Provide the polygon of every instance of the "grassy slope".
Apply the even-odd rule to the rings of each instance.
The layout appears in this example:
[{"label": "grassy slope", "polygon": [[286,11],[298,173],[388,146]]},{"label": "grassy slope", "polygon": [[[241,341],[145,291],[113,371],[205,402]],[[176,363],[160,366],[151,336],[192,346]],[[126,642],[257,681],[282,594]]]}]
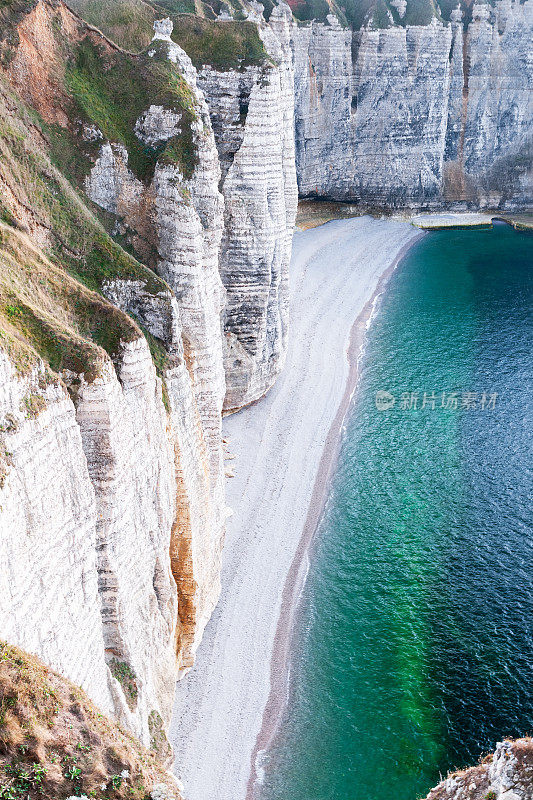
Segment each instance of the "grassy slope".
[{"label": "grassy slope", "polygon": [[[166,57],[167,45],[159,42],[152,57],[144,56],[135,57],[118,51],[104,53],[102,48],[87,36],[76,47],[67,64],[65,79],[67,93],[71,98],[70,119],[82,119],[97,126],[108,140],[125,144],[129,154],[129,166],[142,181],[150,178],[157,160],[176,160],[186,177],[190,177],[197,163],[197,155],[192,141],[191,124],[196,116],[193,97],[187,84],[175,66]],[[147,147],[136,136],[134,130],[136,119],[153,104],[180,112],[182,133],[160,147]],[[86,168],[91,164],[91,147],[78,141],[86,158]],[[57,149],[57,157],[61,159],[61,149]]]},{"label": "grassy slope", "polygon": [[68,0],[68,4],[87,21],[96,26],[122,47],[139,51],[148,45],[152,37],[154,19],[170,15],[174,22],[173,40],[185,50],[197,67],[208,64],[220,70],[241,69],[250,65],[260,65],[268,59],[255,24],[241,19],[218,21],[211,19],[218,10],[206,4],[200,5],[204,16],[183,12],[194,11],[195,7],[193,2],[186,3],[181,0],[162,0],[158,2],[146,2],[142,0],[121,0],[115,3],[103,3],[98,0]]},{"label": "grassy slope", "polygon": [[102,0],[68,0],[68,5],[86,21],[104,31],[106,35],[126,49],[137,53],[147,47],[152,38],[153,24],[156,14],[153,8],[143,0],[113,0],[113,2],[102,2]]},{"label": "grassy slope", "polygon": [[248,66],[264,64],[268,57],[254,23],[246,21],[220,21],[216,22],[190,14],[175,17],[172,37],[187,53],[196,67],[200,68],[205,63],[221,71],[244,68]]},{"label": "grassy slope", "polygon": [[145,749],[116,723],[105,717],[80,688],[46,667],[36,658],[0,640],[0,800],[62,800],[72,795],[86,795],[97,800],[148,800],[153,784],[164,783],[168,788],[170,797],[179,799],[179,794],[173,780],[158,761],[153,751]]},{"label": "grassy slope", "polygon": [[[117,278],[139,280],[150,294],[169,290],[165,283],[115,243],[48,157],[46,139],[36,115],[24,107],[7,86],[4,80],[0,80],[0,217],[3,223],[0,230],[0,343],[11,352],[22,372],[34,363],[38,353],[54,372],[66,367],[92,375],[103,354],[99,348],[104,348],[113,358],[116,354],[120,339],[130,340],[141,335],[137,324],[97,294],[105,281]],[[30,239],[20,231],[20,227],[34,231],[36,237],[45,243],[46,255],[33,245]]]},{"label": "grassy slope", "polygon": [[[220,12],[221,0],[203,0],[195,5],[194,0],[118,0],[114,3],[102,3],[98,0],[69,0],[69,4],[88,21],[104,30],[112,39],[123,46],[138,50],[142,49],[149,41],[153,19],[167,12],[171,16],[201,10],[202,16],[195,19],[213,20]],[[406,14],[401,19],[391,0],[287,0],[295,17],[301,21],[318,20],[324,21],[329,13],[336,14],[342,23],[351,25],[355,30],[369,24],[376,28],[385,28],[394,25],[429,25],[433,18],[449,20],[451,11],[457,4],[457,0],[407,0]],[[177,19],[175,39],[188,53],[196,64],[209,63],[222,69],[227,68],[227,60],[222,51],[229,50],[229,43],[235,36],[239,39],[238,20],[242,14],[239,0],[227,0],[227,5],[232,7],[236,19],[234,23],[227,23],[227,33],[220,32],[215,36],[206,37],[205,30],[198,26],[196,35],[191,35],[192,23]],[[255,64],[260,54],[252,54],[256,45],[254,37],[248,35],[249,58]],[[260,0],[264,7],[267,20],[273,6],[272,0]],[[460,0],[467,11],[471,8],[471,0]],[[221,52],[217,53],[220,40]],[[242,49],[238,56],[243,57]]]},{"label": "grassy slope", "polygon": [[[142,181],[150,178],[157,160],[162,157],[169,161],[176,161],[188,178],[198,162],[190,127],[196,116],[192,94],[180,71],[166,56],[167,46],[160,42],[151,58],[146,52],[136,56],[112,45],[99,35],[79,23],[76,36],[63,31],[61,10],[47,6],[47,27],[55,43],[49,55],[50,67],[43,79],[41,92],[62,112],[55,117],[67,115],[70,125],[50,131],[51,146],[55,146],[55,157],[70,179],[81,185],[98,151],[98,143],[83,141],[83,123],[95,124],[109,140],[124,144],[128,150],[132,170]],[[135,136],[134,129],[136,120],[153,103],[180,113],[182,134],[170,141],[167,153],[164,147],[147,147]],[[13,62],[19,37],[16,26],[20,21],[19,4],[31,0],[13,0],[10,6],[0,9],[0,66],[8,67]],[[120,43],[126,46],[141,28],[146,42],[151,39],[152,19],[149,14],[137,16],[132,12],[133,22],[120,28],[126,40]],[[111,21],[115,20],[115,3],[100,4]],[[93,8],[92,22],[100,22],[103,29],[105,20],[96,18],[96,4]],[[40,37],[40,30],[36,27],[31,35]],[[124,10],[130,4],[125,2],[121,6]],[[140,8],[152,9],[144,3]]]},{"label": "grassy slope", "polygon": [[401,19],[397,10],[389,0],[340,0],[340,4],[349,22],[355,30],[370,24],[375,28],[384,28],[389,27],[393,24],[398,25],[427,25],[431,23],[432,19],[440,17],[440,10],[436,0],[407,0],[407,7],[404,15]]},{"label": "grassy slope", "polygon": [[104,355],[100,347],[112,356],[118,354],[121,341],[129,341],[140,337],[140,330],[132,320],[101,297],[70,276],[66,271],[52,262],[33,244],[28,236],[0,222],[0,341],[19,370],[24,372],[31,368],[39,355],[55,374],[67,369],[79,374],[84,373],[88,381],[95,378]]},{"label": "grassy slope", "polygon": [[24,223],[25,217],[50,232],[50,253],[76,277],[92,289],[99,290],[104,281],[118,277],[143,281],[148,292],[159,292],[167,285],[150,270],[143,266],[114,242],[57,167],[49,156],[50,146],[49,127],[44,125],[35,113],[25,107],[16,97],[5,81],[0,78],[0,185],[4,184],[4,190],[0,196],[0,214],[7,223],[14,217]]},{"label": "grassy slope", "polygon": [[[153,19],[167,12],[175,20],[174,40],[184,48],[197,66],[206,63],[221,69],[236,68],[251,63],[260,63],[265,55],[259,38],[250,23],[243,24],[238,20],[243,17],[238,0],[227,0],[236,18],[233,22],[211,22],[221,9],[220,0],[204,0],[196,5],[202,10],[202,16],[192,15],[188,20],[183,11],[195,12],[194,0],[124,0],[111,4],[102,3],[98,0],[69,0],[69,4],[90,22],[99,27],[122,46],[140,50],[149,40]],[[428,25],[434,17],[446,19],[457,0],[407,0],[407,11],[402,19],[389,0],[287,0],[295,17],[300,21],[318,20],[325,21],[328,14],[336,14],[342,23],[357,29],[369,24],[376,28],[387,28],[392,24],[407,25]],[[261,0],[267,19],[273,7],[272,0]]]},{"label": "grassy slope", "polygon": [[[42,74],[41,94],[69,112],[69,128],[45,122],[36,111],[22,103],[0,71],[0,220],[4,223],[0,248],[0,342],[14,355],[18,367],[23,370],[32,365],[38,353],[54,372],[66,367],[92,375],[105,350],[114,358],[121,339],[128,340],[141,335],[136,323],[93,292],[101,292],[104,282],[114,279],[139,280],[147,293],[169,292],[167,285],[110,237],[93,212],[91,204],[64,177],[81,186],[98,148],[81,140],[82,122],[95,122],[113,141],[122,141],[130,149],[130,163],[143,175],[158,158],[181,162],[185,174],[195,168],[195,157],[189,125],[184,135],[170,141],[167,153],[143,148],[133,135],[134,119],[154,101],[182,108],[182,121],[194,115],[193,99],[186,83],[167,60],[156,57],[138,70],[140,60],[102,42],[100,50],[96,33],[73,43],[58,35],[59,58],[54,61],[52,86],[48,74]],[[6,0],[0,0],[4,27],[0,29],[0,41],[8,36],[12,47],[18,44],[17,24],[25,16],[20,0],[6,5]],[[162,344],[146,334],[159,374],[165,369],[166,357]],[[43,252],[33,248],[30,240],[17,233],[17,228],[30,233]],[[52,21],[60,32],[56,17]]]}]

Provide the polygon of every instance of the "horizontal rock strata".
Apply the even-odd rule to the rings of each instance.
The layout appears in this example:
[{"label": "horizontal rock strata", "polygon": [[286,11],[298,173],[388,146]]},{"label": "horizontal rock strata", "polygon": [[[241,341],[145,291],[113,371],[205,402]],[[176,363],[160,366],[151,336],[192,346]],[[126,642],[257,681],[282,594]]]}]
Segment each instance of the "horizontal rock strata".
[{"label": "horizontal rock strata", "polygon": [[288,332],[288,272],[297,201],[293,126],[294,104],[294,82],[290,42],[291,16],[288,7],[283,4],[273,10],[268,27],[259,15],[254,15],[270,59],[260,66],[249,66],[241,70],[220,71],[205,65],[199,72],[199,82],[208,103],[222,170],[221,188],[225,201],[224,224],[220,253],[219,269],[226,293],[224,313],[224,361],[226,381],[225,410],[233,410],[257,399],[271,386],[284,364]]},{"label": "horizontal rock strata", "polygon": [[[91,217],[103,254],[116,253],[98,289],[112,303],[109,339],[117,334],[118,308],[141,325],[147,339],[131,319],[123,326],[129,337],[109,345],[112,355],[80,338],[79,325],[87,325],[78,300],[66,311],[54,309],[60,278],[53,284],[38,315],[56,314],[73,329],[55,346],[88,348],[95,363],[87,370],[73,357],[74,367],[55,373],[33,353],[36,365],[29,377],[0,341],[3,374],[0,388],[1,468],[0,505],[2,588],[0,626],[7,639],[37,654],[82,686],[104,710],[113,712],[147,744],[155,731],[168,723],[175,678],[189,668],[220,589],[220,562],[226,516],[220,416],[225,392],[221,320],[224,292],[217,267],[224,218],[219,163],[205,100],[196,85],[195,71],[187,55],[170,40],[168,23],[157,25],[152,48],[127,69],[157,63],[150,75],[168,74],[181,90],[175,110],[148,101],[137,118],[133,133],[144,147],[168,152],[145,175],[131,165],[130,146],[104,135],[96,122],[66,121],[63,135],[80,135],[96,153],[84,187],[92,200],[111,216],[140,256],[147,259],[162,278],[139,265],[126,269],[132,259],[115,247]],[[55,126],[62,93],[60,58],[80,44],[118,69],[126,55],[72,15],[59,0],[41,0],[19,19],[18,48],[10,52],[6,79]],[[10,204],[7,217],[32,233],[41,229],[23,198],[25,162],[17,165],[10,156],[9,171],[1,170],[0,179]],[[37,257],[44,276],[57,275],[59,270],[12,228],[16,241],[8,274],[18,287],[17,258]],[[42,133],[21,127],[35,156],[37,180],[56,180]],[[74,236],[68,217],[59,217],[52,198],[52,212],[41,245]],[[97,297],[64,276],[72,296]],[[23,327],[28,346],[41,351],[43,342]],[[66,249],[76,275],[82,254]],[[16,313],[6,303],[0,286],[0,313]],[[137,270],[142,279],[120,273]],[[40,85],[34,78],[36,68],[43,75]],[[60,49],[57,29],[65,34]],[[108,307],[100,296],[98,309]]]},{"label": "horizontal rock strata", "polygon": [[[177,466],[180,484],[179,514],[173,531],[171,561],[180,599],[181,641],[181,668],[190,668],[204,627],[217,600],[220,587],[219,573],[225,514],[221,436],[221,412],[225,389],[222,355],[221,313],[224,297],[218,269],[218,260],[223,221],[223,200],[218,189],[220,170],[205,100],[196,85],[196,74],[188,56],[170,38],[172,25],[164,21],[156,25],[155,46],[166,48],[165,57],[175,64],[187,82],[192,100],[191,145],[196,151],[196,165],[189,178],[178,165],[157,163],[152,181],[143,184],[129,168],[127,149],[118,143],[105,142],[86,184],[88,196],[104,209],[117,215],[121,222],[150,241],[156,254],[154,267],[176,294],[175,310],[177,330],[164,337],[150,326],[152,333],[165,341],[174,359],[182,365],[172,368],[167,381],[171,420],[181,435]],[[164,144],[176,135],[179,114],[152,104],[137,120],[134,132],[142,142]],[[125,310],[134,311],[130,301],[124,305],[114,291],[113,297]],[[148,57],[154,57],[155,51],[148,50]]]},{"label": "horizontal rock strata", "polygon": [[532,0],[496,0],[494,6],[474,4],[471,22],[465,28],[460,10],[453,11],[450,24],[435,19],[427,26],[394,26],[379,30],[369,26],[352,33],[330,16],[327,23],[315,22],[294,29],[296,159],[299,190],[302,195],[357,201],[368,207],[391,208],[416,207],[459,207],[522,208],[532,204],[533,71],[531,67]]},{"label": "horizontal rock strata", "polygon": [[61,383],[46,384],[42,369],[36,367],[29,377],[19,377],[9,358],[0,353],[2,368],[0,414],[5,473],[0,491],[2,538],[2,600],[0,609],[2,634],[11,641],[36,653],[85,689],[106,711],[114,711],[144,742],[150,742],[149,717],[153,712],[167,720],[173,690],[176,660],[177,591],[170,572],[168,555],[175,510],[175,477],[173,453],[168,441],[161,388],[144,338],[124,345],[117,371],[109,360],[104,360],[93,382],[77,381],[72,398]]}]

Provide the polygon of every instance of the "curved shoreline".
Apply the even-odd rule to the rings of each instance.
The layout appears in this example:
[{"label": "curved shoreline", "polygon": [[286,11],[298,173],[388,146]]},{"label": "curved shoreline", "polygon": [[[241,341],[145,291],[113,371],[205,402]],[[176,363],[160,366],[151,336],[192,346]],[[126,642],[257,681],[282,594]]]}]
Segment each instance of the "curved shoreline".
[{"label": "curved shoreline", "polygon": [[264,727],[264,710],[272,694],[271,678],[279,659],[271,660],[280,639],[275,637],[287,607],[291,578],[298,590],[305,559],[303,532],[308,536],[322,509],[319,486],[324,493],[336,451],[338,434],[353,388],[346,351],[351,338],[350,361],[356,358],[365,322],[364,309],[370,312],[372,301],[406,248],[423,234],[408,223],[364,217],[332,222],[295,236],[291,266],[291,332],[285,368],[267,395],[259,402],[224,419],[224,434],[236,459],[230,463],[233,476],[227,484],[227,501],[235,513],[228,521],[222,568],[220,599],[200,644],[194,669],[177,685],[170,738],[175,750],[175,772],[184,784],[186,800],[244,800],[249,783],[251,758]]},{"label": "curved shoreline", "polygon": [[308,512],[296,552],[288,572],[283,591],[280,612],[272,651],[270,675],[270,692],[263,714],[263,720],[250,761],[250,775],[247,787],[246,800],[255,800],[258,777],[257,765],[259,754],[268,751],[272,746],[278,733],[283,714],[288,702],[287,690],[290,680],[290,663],[292,635],[297,611],[309,569],[308,555],[324,510],[334,470],[341,447],[343,425],[357,391],[366,335],[376,301],[383,292],[397,266],[415,243],[425,235],[422,230],[417,236],[403,246],[392,263],[380,277],[373,295],[367,302],[352,325],[346,356],[349,368],[344,394],[328,433],[312,493]]}]

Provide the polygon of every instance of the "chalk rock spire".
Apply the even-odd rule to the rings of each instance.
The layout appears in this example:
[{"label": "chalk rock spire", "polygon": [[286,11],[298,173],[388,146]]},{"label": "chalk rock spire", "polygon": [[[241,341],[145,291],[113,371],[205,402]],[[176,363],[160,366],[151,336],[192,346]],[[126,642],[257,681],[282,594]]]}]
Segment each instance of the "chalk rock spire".
[{"label": "chalk rock spire", "polygon": [[169,40],[173,30],[173,21],[169,18],[165,18],[160,20],[156,20],[154,23],[154,34],[153,39],[156,40],[158,39]]}]

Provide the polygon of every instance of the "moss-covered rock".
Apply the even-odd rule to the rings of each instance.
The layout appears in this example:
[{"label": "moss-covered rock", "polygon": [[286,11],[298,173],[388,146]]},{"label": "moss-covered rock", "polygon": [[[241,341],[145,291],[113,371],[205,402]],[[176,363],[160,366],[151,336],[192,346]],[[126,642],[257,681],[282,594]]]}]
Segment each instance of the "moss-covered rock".
[{"label": "moss-covered rock", "polygon": [[[13,24],[0,30],[0,59],[19,92],[39,114],[45,125],[53,157],[70,180],[82,187],[104,139],[123,145],[128,153],[128,166],[141,181],[150,181],[155,165],[165,149],[166,143],[150,146],[136,135],[136,120],[154,104],[180,115],[180,142],[173,141],[172,146],[165,154],[166,164],[174,158],[188,178],[196,165],[192,130],[197,114],[191,91],[178,66],[168,58],[168,44],[162,41],[151,43],[154,12],[147,4],[120,4],[124,26],[116,26],[116,4],[101,4],[102,14],[96,14],[96,6],[87,6],[91,20],[108,32],[135,38],[137,30],[143,32],[137,42],[150,45],[141,54],[134,55],[113,44],[83,22],[69,14],[61,4],[47,0],[45,13],[37,15],[6,10],[6,18]],[[20,33],[26,41],[39,40],[42,44],[42,61],[34,58],[29,50],[20,44]],[[24,73],[24,85],[17,83]]]},{"label": "moss-covered rock", "polygon": [[[68,95],[71,99],[70,120],[96,125],[106,139],[123,144],[128,151],[130,168],[141,181],[149,179],[165,147],[151,147],[143,143],[135,134],[135,124],[140,115],[152,105],[159,105],[181,114],[181,137],[185,141],[179,146],[175,141],[172,150],[179,163],[189,172],[194,159],[191,125],[196,115],[190,89],[178,69],[167,57],[165,42],[158,42],[150,47],[150,55],[145,53],[137,57],[126,54],[118,50],[107,52],[87,35],[75,48],[67,64],[65,83]],[[81,141],[81,151],[89,165],[94,148],[91,142]],[[71,128],[71,134],[75,135],[81,129],[78,123],[78,130]],[[62,158],[60,149],[56,149],[57,159]]]},{"label": "moss-covered rock", "polygon": [[[53,259],[90,288],[99,291],[103,282],[118,278],[142,281],[147,291],[155,293],[169,289],[155,273],[138,262],[114,241],[50,158],[48,152],[55,153],[62,141],[55,138],[55,131],[17,99],[4,80],[0,79],[0,185],[2,189],[0,207],[3,221],[27,229],[46,244],[46,249]],[[56,156],[56,163],[68,162],[69,153],[63,153],[63,157]]]}]

